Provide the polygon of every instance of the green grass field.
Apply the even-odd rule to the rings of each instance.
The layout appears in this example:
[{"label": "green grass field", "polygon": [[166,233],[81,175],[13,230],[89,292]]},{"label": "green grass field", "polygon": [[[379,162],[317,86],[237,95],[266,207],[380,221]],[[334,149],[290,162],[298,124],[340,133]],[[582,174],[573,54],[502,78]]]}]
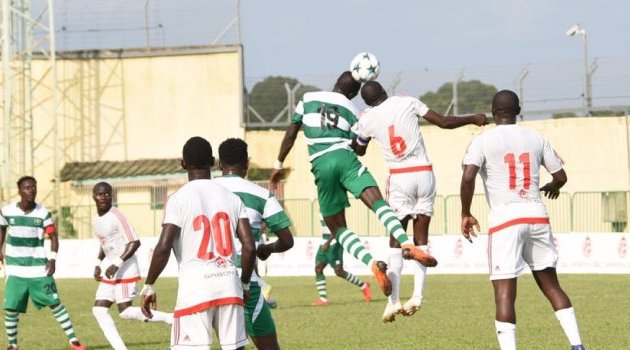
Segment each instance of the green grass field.
[{"label": "green grass field", "polygon": [[[308,305],[317,297],[313,277],[266,278],[273,287],[273,294],[280,304],[273,312],[281,345],[285,350],[306,349],[349,350],[398,349],[498,349],[494,331],[494,310],[492,289],[486,275],[429,275],[423,309],[411,317],[398,316],[394,324],[383,324],[380,318],[386,302],[372,279],[374,300],[368,304],[364,302],[358,288],[336,277],[328,277],[330,305],[326,307],[313,307]],[[630,335],[627,328],[630,323],[630,278],[626,275],[562,275],[561,282],[571,297],[578,316],[583,342],[588,349],[630,349]],[[568,343],[548,303],[537,289],[530,275],[519,278],[517,339],[519,347],[525,349],[569,349]],[[108,344],[92,315],[91,310],[96,284],[93,280],[57,280],[62,301],[70,312],[77,334],[90,349],[110,349]],[[29,312],[20,318],[19,339],[21,349],[67,349],[65,337],[48,310],[37,310],[29,304]],[[170,335],[169,327],[162,323],[143,323],[118,319],[116,308],[112,308],[112,313],[123,338],[130,349],[167,349]],[[157,284],[159,309],[172,310],[176,289],[176,279],[160,279]],[[406,275],[403,281],[402,301],[411,294],[412,278]],[[6,345],[6,337],[0,344]]]}]

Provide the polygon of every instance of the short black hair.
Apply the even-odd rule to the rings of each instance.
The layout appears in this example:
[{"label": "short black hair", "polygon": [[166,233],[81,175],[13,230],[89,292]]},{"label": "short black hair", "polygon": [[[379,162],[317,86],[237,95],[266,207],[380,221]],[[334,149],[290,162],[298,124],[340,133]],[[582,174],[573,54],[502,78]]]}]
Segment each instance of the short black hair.
[{"label": "short black hair", "polygon": [[30,180],[34,182],[36,184],[37,182],[35,178],[31,176],[23,176],[18,179],[17,184],[18,189],[20,188],[23,182]]},{"label": "short black hair", "polygon": [[349,71],[344,71],[338,78],[335,84],[334,89],[335,92],[338,92],[344,95],[350,99],[357,95],[361,87],[361,83],[357,81],[352,77],[352,73]]},{"label": "short black hair", "polygon": [[99,182],[93,186],[93,193],[97,191],[95,190],[100,187],[104,187],[109,189],[110,192],[114,191],[113,190],[112,186],[109,183],[105,182]]},{"label": "short black hair", "polygon": [[187,168],[208,168],[214,166],[214,158],[212,152],[212,148],[209,142],[202,137],[196,136],[190,138],[183,147],[183,159]]},{"label": "short black hair", "polygon": [[219,147],[219,158],[222,163],[228,165],[241,165],[245,166],[249,157],[248,154],[248,147],[247,143],[243,140],[239,138],[229,138],[221,143]]},{"label": "short black hair", "polygon": [[520,102],[517,94],[510,90],[501,90],[494,95],[492,102],[492,109],[495,114],[501,114],[506,115],[510,117],[516,117],[520,112]]},{"label": "short black hair", "polygon": [[361,96],[365,103],[369,106],[374,106],[374,103],[378,101],[381,96],[385,93],[386,94],[381,84],[375,81],[367,81],[361,89]]}]

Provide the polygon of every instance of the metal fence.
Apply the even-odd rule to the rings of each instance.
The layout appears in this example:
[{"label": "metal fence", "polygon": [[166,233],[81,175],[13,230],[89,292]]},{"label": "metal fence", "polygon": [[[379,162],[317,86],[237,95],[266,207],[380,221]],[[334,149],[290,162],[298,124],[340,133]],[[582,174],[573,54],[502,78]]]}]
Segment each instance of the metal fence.
[{"label": "metal fence", "polygon": [[[630,204],[630,191],[620,192],[591,192],[561,193],[557,200],[542,199],[548,210],[553,228],[555,232],[629,232],[627,225],[629,220],[628,211]],[[304,199],[283,199],[282,203],[293,224],[292,231],[297,236],[321,236],[318,200]],[[437,196],[430,228],[430,235],[459,234],[461,205],[459,195]],[[129,218],[131,222],[141,236],[156,236],[160,234],[163,210],[150,203],[119,203],[118,206]],[[358,200],[350,199],[351,205],[346,211],[348,227],[361,236],[385,236],[387,233],[375,215]],[[91,218],[94,213],[94,206],[75,206],[66,208],[60,227],[63,235],[89,239],[92,235]],[[483,194],[478,194],[473,197],[471,210],[480,223],[483,232],[488,230],[487,220],[489,209]],[[410,224],[407,232],[411,232]]]}]

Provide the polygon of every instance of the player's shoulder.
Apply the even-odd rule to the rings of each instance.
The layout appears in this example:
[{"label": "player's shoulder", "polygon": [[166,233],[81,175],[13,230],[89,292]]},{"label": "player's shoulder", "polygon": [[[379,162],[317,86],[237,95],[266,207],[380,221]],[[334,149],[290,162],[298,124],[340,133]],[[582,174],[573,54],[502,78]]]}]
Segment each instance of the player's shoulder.
[{"label": "player's shoulder", "polygon": [[39,214],[39,216],[43,216],[52,215],[50,211],[42,204],[40,203],[36,203],[35,209],[33,211]]},{"label": "player's shoulder", "polygon": [[245,179],[238,176],[223,176],[223,177],[214,178],[218,183],[225,187],[229,190],[233,192],[241,192],[263,198],[268,198],[270,193],[268,189],[259,185],[254,182]]}]

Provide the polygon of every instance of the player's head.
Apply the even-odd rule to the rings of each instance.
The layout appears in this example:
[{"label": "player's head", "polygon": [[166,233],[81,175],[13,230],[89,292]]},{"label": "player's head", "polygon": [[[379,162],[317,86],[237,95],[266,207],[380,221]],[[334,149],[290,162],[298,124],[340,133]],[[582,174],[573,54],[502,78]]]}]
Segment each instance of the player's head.
[{"label": "player's head", "polygon": [[238,138],[229,138],[220,144],[219,149],[219,164],[224,173],[232,172],[236,172],[238,175],[245,176],[249,164],[248,147],[247,143],[243,140]]},{"label": "player's head", "polygon": [[189,139],[183,147],[182,155],[183,155],[182,165],[186,170],[195,169],[210,169],[214,164],[214,158],[212,152],[212,148],[209,142],[202,137],[197,136]]},{"label": "player's head", "polygon": [[387,99],[388,96],[387,93],[380,83],[373,81],[367,81],[361,89],[361,96],[366,104],[369,106],[374,106],[378,105]]},{"label": "player's head", "polygon": [[516,120],[516,116],[520,113],[520,108],[519,99],[516,93],[512,91],[508,90],[501,90],[494,95],[492,102],[492,112],[496,123],[497,119],[504,120]]},{"label": "player's head", "polygon": [[362,83],[357,82],[352,76],[352,73],[349,71],[344,71],[338,78],[334,86],[333,91],[340,93],[346,96],[350,100],[355,97],[358,93]]},{"label": "player's head", "polygon": [[93,188],[93,199],[95,202],[97,210],[100,214],[106,213],[112,206],[113,195],[113,191],[112,187],[109,183],[105,182],[100,182],[95,184]]},{"label": "player's head", "polygon": [[22,176],[17,180],[18,193],[22,201],[28,202],[34,204],[37,193],[37,182],[35,178],[31,176]]}]

